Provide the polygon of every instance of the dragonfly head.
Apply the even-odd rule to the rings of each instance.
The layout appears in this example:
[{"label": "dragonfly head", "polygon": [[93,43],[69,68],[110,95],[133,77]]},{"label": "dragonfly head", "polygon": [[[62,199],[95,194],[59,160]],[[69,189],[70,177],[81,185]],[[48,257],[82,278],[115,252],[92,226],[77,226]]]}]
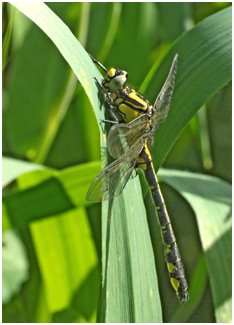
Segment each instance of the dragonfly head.
[{"label": "dragonfly head", "polygon": [[107,75],[104,80],[103,79],[102,86],[109,92],[113,92],[117,91],[122,88],[125,84],[127,80],[128,76],[128,74],[127,72],[123,70],[119,70],[114,68],[112,68],[107,71]]}]

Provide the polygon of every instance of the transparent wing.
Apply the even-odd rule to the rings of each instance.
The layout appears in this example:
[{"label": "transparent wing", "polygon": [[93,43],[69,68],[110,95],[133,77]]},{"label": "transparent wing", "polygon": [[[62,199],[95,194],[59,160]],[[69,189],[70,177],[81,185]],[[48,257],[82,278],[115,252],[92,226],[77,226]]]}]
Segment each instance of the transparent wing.
[{"label": "transparent wing", "polygon": [[99,174],[95,179],[91,185],[87,194],[87,200],[89,201],[98,202],[111,199],[119,195],[123,190],[136,164],[136,162],[140,152],[145,144],[145,139],[141,138],[123,155],[118,159],[112,163],[103,170]]},{"label": "transparent wing", "polygon": [[155,122],[158,124],[163,122],[166,118],[168,114],[169,109],[171,100],[173,93],[175,82],[175,78],[177,70],[178,58],[178,54],[176,54],[173,60],[169,73],[165,82],[157,98],[156,99],[153,107],[154,113],[153,112]]},{"label": "transparent wing", "polygon": [[147,137],[147,128],[149,128],[149,117],[146,115],[142,115],[128,124],[122,123],[114,125],[110,130],[108,135],[107,142],[108,149],[111,156],[117,159],[127,152],[137,141],[143,137],[145,140]]},{"label": "transparent wing", "polygon": [[172,97],[174,89],[176,72],[177,72],[178,58],[178,54],[176,54],[173,60],[169,73],[165,82],[158,96],[155,101],[153,108],[152,126],[148,141],[148,146],[151,151],[152,148],[154,143],[154,139],[156,131],[160,123],[164,122],[168,115],[169,110]]}]

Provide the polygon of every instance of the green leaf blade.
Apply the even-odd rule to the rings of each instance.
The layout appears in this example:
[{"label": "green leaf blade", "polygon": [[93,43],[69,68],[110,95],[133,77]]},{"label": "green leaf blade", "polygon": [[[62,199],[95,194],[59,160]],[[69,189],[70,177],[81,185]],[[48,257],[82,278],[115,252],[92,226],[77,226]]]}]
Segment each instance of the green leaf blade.
[{"label": "green leaf blade", "polygon": [[170,64],[175,53],[179,54],[178,70],[175,83],[175,88],[172,100],[170,111],[166,122],[161,125],[156,135],[156,144],[153,152],[155,159],[155,164],[156,170],[161,166],[170,149],[189,121],[200,107],[207,101],[220,89],[231,80],[232,63],[231,56],[231,8],[227,8],[211,16],[200,23],[179,38],[174,44],[165,59],[160,66],[155,77],[152,82],[148,92],[151,98],[155,98],[161,87],[168,73]]},{"label": "green leaf blade", "polygon": [[[104,322],[153,322],[162,323],[162,315],[160,298],[158,288],[155,264],[146,216],[145,208],[141,198],[141,192],[138,179],[131,179],[128,183],[122,195],[114,200],[111,214],[104,214],[103,234],[107,239],[107,248],[103,242],[104,248],[103,272],[104,282],[103,292],[104,312]],[[138,201],[134,196],[138,194]]]},{"label": "green leaf blade", "polygon": [[209,275],[214,302],[217,322],[231,322],[231,230],[231,185],[224,181],[215,177],[171,170],[160,170],[159,175],[169,184],[181,193],[190,204],[194,210],[197,220],[203,249],[207,260]]},{"label": "green leaf blade", "polygon": [[93,309],[91,313],[85,314],[86,307],[81,304],[77,304],[77,300],[80,299],[81,287],[84,280],[93,269],[98,267],[98,263],[96,251],[88,222],[86,213],[84,209],[80,208],[75,210],[65,213],[58,218],[52,218],[35,223],[30,226],[41,272],[45,287],[46,296],[49,309],[52,313],[71,306],[75,306],[75,312],[77,316],[80,314],[87,317],[86,321],[88,321],[96,307],[99,289],[99,279],[96,274],[92,275],[96,278],[95,285],[92,290],[88,289],[93,295],[90,300]]},{"label": "green leaf blade", "polygon": [[44,167],[40,165],[38,165],[23,161],[7,157],[3,157],[2,162],[2,168],[4,172],[2,176],[2,186],[4,187],[19,176],[20,175],[30,171],[40,169],[44,169]]}]

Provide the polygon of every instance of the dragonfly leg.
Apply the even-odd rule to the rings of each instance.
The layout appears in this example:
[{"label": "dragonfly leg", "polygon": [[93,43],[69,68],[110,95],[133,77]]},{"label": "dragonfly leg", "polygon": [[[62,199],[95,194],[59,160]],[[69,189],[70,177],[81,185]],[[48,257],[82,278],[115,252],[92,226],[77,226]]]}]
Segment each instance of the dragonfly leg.
[{"label": "dragonfly leg", "polygon": [[107,120],[105,119],[100,121],[103,123],[107,123],[114,124],[118,124],[119,122],[120,121]]},{"label": "dragonfly leg", "polygon": [[90,53],[89,55],[93,62],[100,66],[106,73],[107,71],[107,70],[100,62],[93,58],[93,57]]},{"label": "dragonfly leg", "polygon": [[119,120],[117,116],[112,108],[110,104],[106,104],[106,109],[108,112],[109,116],[111,119],[114,125],[115,124],[119,123]]},{"label": "dragonfly leg", "polygon": [[95,80],[99,89],[107,96],[108,100],[109,103],[112,104],[114,103],[114,101],[110,96],[106,89],[100,84],[96,77],[94,77]]}]

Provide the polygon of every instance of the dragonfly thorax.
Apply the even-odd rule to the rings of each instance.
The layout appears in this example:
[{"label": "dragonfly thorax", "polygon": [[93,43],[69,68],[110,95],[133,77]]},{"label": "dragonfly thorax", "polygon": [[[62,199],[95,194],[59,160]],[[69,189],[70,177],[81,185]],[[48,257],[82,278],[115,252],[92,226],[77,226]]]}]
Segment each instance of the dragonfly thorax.
[{"label": "dragonfly thorax", "polygon": [[119,70],[114,68],[112,68],[107,71],[107,75],[102,82],[102,86],[108,91],[106,92],[115,92],[119,90],[124,86],[126,82],[128,77],[128,73],[127,72],[123,70]]}]

